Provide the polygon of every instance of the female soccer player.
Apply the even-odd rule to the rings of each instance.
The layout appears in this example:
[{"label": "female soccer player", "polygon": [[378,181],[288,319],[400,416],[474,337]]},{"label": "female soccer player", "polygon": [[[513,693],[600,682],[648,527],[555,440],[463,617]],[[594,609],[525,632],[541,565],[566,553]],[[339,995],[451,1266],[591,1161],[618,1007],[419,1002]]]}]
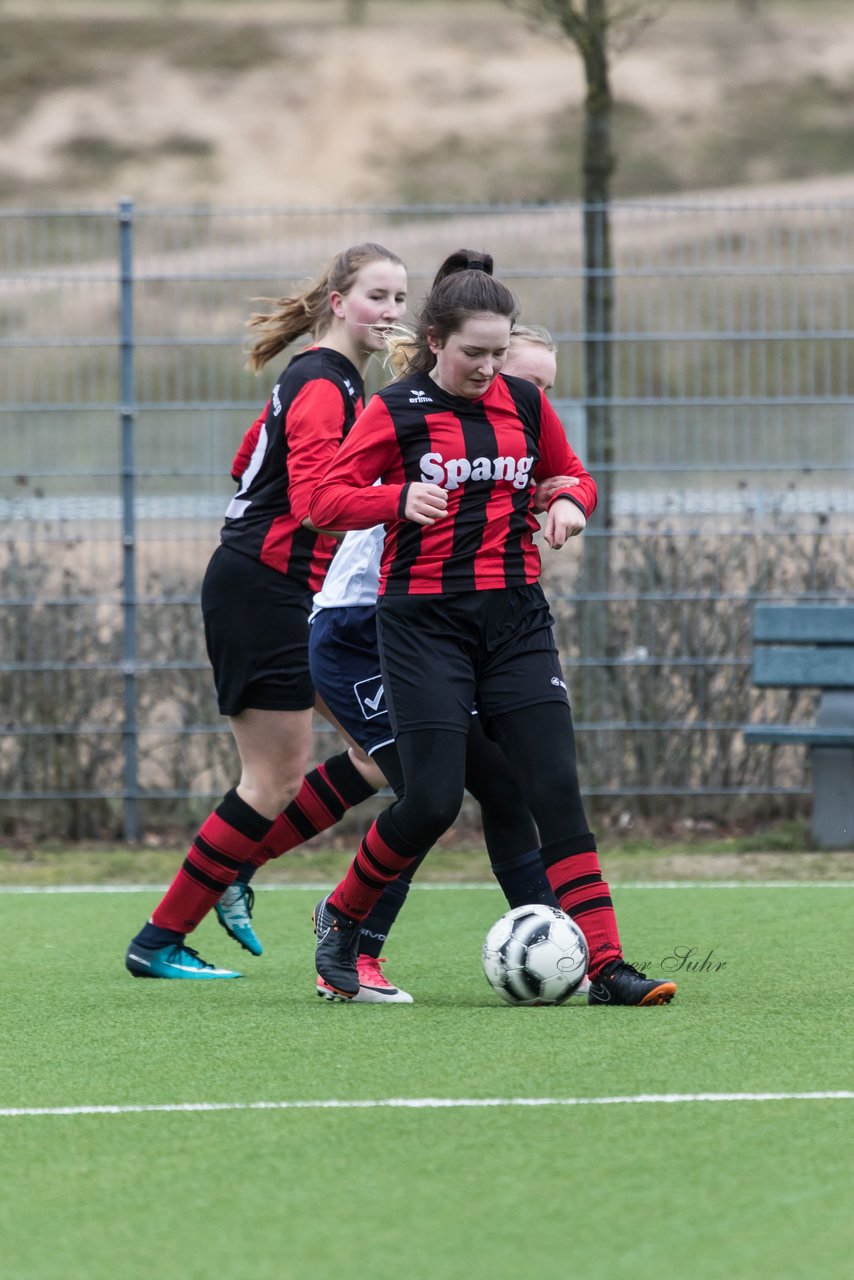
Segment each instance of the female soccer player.
[{"label": "female soccer player", "polygon": [[[314,686],[338,722],[381,770],[399,797],[402,793],[402,775],[383,690],[376,631],[376,607],[384,529],[380,526],[348,533],[316,598],[308,646]],[[475,715],[468,737],[465,783],[480,805],[485,841],[492,868],[510,907],[535,902],[557,905],[539,854],[537,831],[502,751],[488,739]],[[364,1002],[411,1002],[410,995],[388,982],[381,968],[383,944],[406,898],[417,862],[387,886],[361,927],[357,960],[360,988],[354,1000]],[[545,329],[524,328],[513,331],[506,364],[516,376],[530,379],[546,390],[553,385],[556,372],[555,346]],[[559,477],[542,482],[537,502],[544,502],[560,483],[576,484],[573,478]],[[407,341],[392,341],[392,367],[406,357]],[[341,998],[318,977],[317,992],[328,999]]]},{"label": "female soccer player", "polygon": [[[209,979],[240,976],[204,962],[184,940],[237,877],[240,866],[262,848],[303,780],[310,749],[314,691],[308,667],[308,617],[313,593],[320,587],[334,551],[335,539],[319,533],[308,518],[308,501],[314,486],[364,406],[364,374],[371,356],[384,349],[385,334],[403,317],[406,299],[406,271],[400,259],[381,245],[356,245],[338,254],[318,282],[304,292],[278,300],[275,311],[249,321],[258,335],[249,352],[249,366],[257,370],[301,335],[310,332],[315,343],[292,360],[276,382],[238,491],[228,508],[219,546],[209,564],[201,590],[205,632],[221,713],[228,716],[241,762],[240,779],[201,827],[175,879],[149,921],[133,939],[126,953],[126,968],[137,977]],[[352,756],[344,752],[319,782],[340,812],[375,791]]]},{"label": "female soccer player", "polygon": [[314,910],[317,973],[332,990],[351,999],[359,990],[356,956],[360,925],[384,888],[434,844],[459,812],[464,784],[467,742],[473,704],[507,757],[539,830],[542,859],[558,903],[581,925],[590,946],[590,1002],[632,1005],[667,1003],[675,993],[675,984],[647,978],[624,961],[612,905],[582,804],[576,767],[573,724],[539,572],[530,494],[531,480],[560,474],[577,478],[577,486],[559,489],[550,499],[543,536],[554,550],[583,530],[596,502],[596,485],[567,443],[562,424],[539,388],[501,373],[518,307],[509,289],[493,278],[491,257],[461,249],[444,262],[420,315],[410,374],[374,396],[309,501],[310,518],[318,528],[366,528],[383,521],[387,527],[380,569],[378,624],[382,675],[404,778],[404,794],[373,823],[344,879]]}]

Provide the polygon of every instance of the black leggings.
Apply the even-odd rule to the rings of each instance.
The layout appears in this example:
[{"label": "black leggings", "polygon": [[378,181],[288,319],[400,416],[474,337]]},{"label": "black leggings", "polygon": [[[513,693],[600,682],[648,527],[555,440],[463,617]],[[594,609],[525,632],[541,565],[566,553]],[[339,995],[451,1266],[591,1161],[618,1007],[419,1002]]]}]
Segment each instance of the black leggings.
[{"label": "black leggings", "polygon": [[[468,737],[454,732],[453,737],[465,742],[465,765],[464,786],[480,806],[485,845],[492,864],[500,864],[538,848],[539,842],[538,832],[503,750],[486,735],[480,717],[473,716]],[[405,787],[401,757],[395,744],[374,751],[373,757],[400,802],[403,798]],[[451,825],[463,800],[461,795],[457,808],[447,825]],[[404,874],[411,879],[414,867]]]},{"label": "black leggings", "polygon": [[[500,748],[493,756],[481,747],[483,764],[476,776],[498,806],[511,815],[521,799],[536,823],[536,830],[529,828],[527,849],[586,834],[589,830],[581,798],[576,763],[574,733],[569,706],[560,702],[549,702],[502,714],[492,718],[489,730]],[[427,850],[453,823],[459,812],[467,779],[468,745],[467,736],[455,730],[433,729],[402,732],[396,742],[404,779],[405,796],[390,807],[388,818],[412,849]],[[502,761],[503,776],[490,777],[490,760]],[[494,747],[483,734],[482,726],[477,727],[488,747]],[[507,786],[506,797],[496,794]],[[473,786],[471,794],[480,799]]]}]

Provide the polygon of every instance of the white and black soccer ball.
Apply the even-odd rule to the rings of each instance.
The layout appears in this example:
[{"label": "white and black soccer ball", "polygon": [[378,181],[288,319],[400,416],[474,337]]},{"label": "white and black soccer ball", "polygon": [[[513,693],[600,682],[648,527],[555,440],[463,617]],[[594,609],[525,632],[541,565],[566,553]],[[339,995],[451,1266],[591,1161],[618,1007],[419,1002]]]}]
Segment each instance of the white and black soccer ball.
[{"label": "white and black soccer ball", "polygon": [[505,914],[490,928],[483,945],[483,967],[488,982],[498,996],[508,1004],[526,1006],[561,1004],[570,998],[585,978],[588,964],[588,950],[584,936],[569,916],[557,908],[542,904],[518,906]]}]

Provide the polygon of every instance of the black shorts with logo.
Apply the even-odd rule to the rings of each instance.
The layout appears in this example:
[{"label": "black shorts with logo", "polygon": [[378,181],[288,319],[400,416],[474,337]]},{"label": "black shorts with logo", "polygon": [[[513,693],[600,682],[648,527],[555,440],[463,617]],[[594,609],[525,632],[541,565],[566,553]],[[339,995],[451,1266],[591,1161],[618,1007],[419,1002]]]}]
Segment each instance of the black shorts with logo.
[{"label": "black shorts with logo", "polygon": [[297,591],[283,574],[253,558],[221,545],[211,558],[203,581],[201,599],[207,649],[212,666],[220,714],[233,716],[248,708],[271,710],[304,710],[313,707],[315,695],[308,662],[308,617],[312,595],[302,588]]},{"label": "black shorts with logo", "polygon": [[382,596],[378,603],[378,635],[386,698],[395,734],[415,729],[446,728],[468,732],[473,704],[487,722],[495,715],[546,702],[569,702],[552,629],[553,621],[546,598],[539,583],[524,586],[446,595]]}]

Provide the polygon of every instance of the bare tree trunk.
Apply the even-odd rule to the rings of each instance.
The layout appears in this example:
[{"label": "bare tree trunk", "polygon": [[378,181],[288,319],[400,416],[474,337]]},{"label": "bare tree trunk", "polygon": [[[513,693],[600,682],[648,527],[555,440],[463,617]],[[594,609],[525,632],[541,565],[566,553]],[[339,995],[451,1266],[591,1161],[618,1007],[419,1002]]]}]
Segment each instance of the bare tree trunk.
[{"label": "bare tree trunk", "polygon": [[[612,106],[607,57],[607,0],[585,0],[586,26],[583,54],[587,84],[583,139],[585,393],[588,429],[587,436],[588,458],[594,470],[598,470],[599,500],[597,524],[608,531],[612,526],[612,469],[614,461],[613,421],[609,403],[612,387],[614,290],[609,201],[614,159],[611,143]],[[607,571],[599,589],[607,591],[608,577]]]},{"label": "bare tree trunk", "polygon": [[359,25],[363,23],[365,19],[367,11],[367,0],[345,0],[346,16],[346,20],[349,25]]},{"label": "bare tree trunk", "polygon": [[615,162],[612,147],[612,106],[608,62],[608,0],[585,0],[584,17],[574,14],[564,28],[575,41],[584,62],[586,86],[583,131],[583,241],[584,398],[586,406],[586,462],[597,481],[599,501],[591,532],[584,539],[581,600],[578,607],[578,628],[582,657],[596,660],[583,683],[583,717],[606,717],[610,669],[601,661],[613,656],[608,623],[613,515],[614,428],[610,400],[612,392],[614,287],[610,219],[610,184]]},{"label": "bare tree trunk", "polygon": [[614,165],[611,138],[611,87],[608,80],[608,31],[607,0],[585,0],[585,28],[582,52],[586,85],[583,146],[584,258],[584,396],[586,404],[586,459],[599,488],[599,502],[592,527],[585,539],[580,601],[577,616],[581,654],[596,661],[583,682],[584,697],[579,712],[586,718],[608,719],[612,672],[606,661],[612,656],[611,629],[608,624],[613,513],[613,420],[611,408],[613,353],[613,283],[611,249],[611,176]]},{"label": "bare tree trunk", "polygon": [[[614,656],[608,625],[613,515],[614,423],[610,401],[612,396],[614,291],[610,217],[610,183],[615,164],[612,146],[612,102],[608,62],[609,0],[506,0],[509,5],[539,23],[556,23],[577,48],[584,65],[586,87],[583,128],[583,259],[584,395],[587,427],[586,460],[599,488],[599,505],[590,531],[585,535],[580,599],[577,606],[578,632],[582,657],[595,660],[581,686],[582,718],[606,716],[612,670],[602,661]],[[624,7],[619,22],[625,24],[630,12]],[[631,7],[636,19],[643,11],[643,6]]]}]

